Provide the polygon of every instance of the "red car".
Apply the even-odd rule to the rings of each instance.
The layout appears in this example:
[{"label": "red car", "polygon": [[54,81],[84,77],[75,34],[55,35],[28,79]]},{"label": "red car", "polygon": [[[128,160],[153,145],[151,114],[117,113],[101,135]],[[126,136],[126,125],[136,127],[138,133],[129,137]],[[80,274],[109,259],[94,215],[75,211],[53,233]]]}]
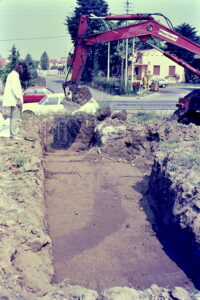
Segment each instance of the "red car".
[{"label": "red car", "polygon": [[38,102],[46,96],[46,95],[50,94],[54,93],[53,92],[45,87],[39,86],[34,86],[26,89],[23,94],[23,99],[24,103],[27,103]]}]

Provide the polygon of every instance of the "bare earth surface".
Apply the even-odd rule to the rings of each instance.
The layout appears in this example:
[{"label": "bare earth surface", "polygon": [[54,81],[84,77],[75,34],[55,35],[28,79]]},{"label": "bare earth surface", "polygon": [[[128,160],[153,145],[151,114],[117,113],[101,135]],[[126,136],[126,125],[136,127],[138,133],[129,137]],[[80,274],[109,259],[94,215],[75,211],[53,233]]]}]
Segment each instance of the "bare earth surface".
[{"label": "bare earth surface", "polygon": [[153,231],[141,204],[148,200],[143,194],[147,189],[147,181],[143,173],[133,165],[117,160],[90,161],[86,160],[83,154],[66,151],[58,151],[47,155],[44,159],[45,174],[46,180],[45,186],[47,211],[49,226],[49,232],[53,242],[53,250],[55,274],[55,283],[67,278],[70,284],[78,284],[98,291],[114,286],[129,286],[140,289],[147,288],[153,284],[161,286],[184,286],[192,285],[181,269],[167,256]]}]

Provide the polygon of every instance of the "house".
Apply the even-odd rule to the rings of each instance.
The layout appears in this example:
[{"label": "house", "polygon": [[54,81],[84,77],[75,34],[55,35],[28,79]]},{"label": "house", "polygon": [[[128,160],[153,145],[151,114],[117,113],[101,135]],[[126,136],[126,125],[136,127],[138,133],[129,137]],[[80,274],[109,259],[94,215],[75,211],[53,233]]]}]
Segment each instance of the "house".
[{"label": "house", "polygon": [[49,59],[49,69],[57,69],[58,65],[58,60],[56,59]]},{"label": "house", "polygon": [[63,69],[66,65],[66,59],[67,61],[66,57],[62,57],[59,59],[49,59],[49,69],[58,69],[63,67]]},{"label": "house", "polygon": [[[149,75],[152,81],[153,80],[157,80],[160,78],[164,78],[168,80],[170,82],[184,82],[185,80],[185,72],[184,68],[171,60],[155,49],[149,49],[147,50],[140,50],[136,51],[134,57],[133,56],[134,71],[135,79],[137,80],[141,80],[143,79],[145,75]],[[129,75],[131,75],[131,68],[130,66],[128,73],[129,71]]]},{"label": "house", "polygon": [[6,66],[8,62],[6,58],[0,58],[0,67],[5,67]]}]

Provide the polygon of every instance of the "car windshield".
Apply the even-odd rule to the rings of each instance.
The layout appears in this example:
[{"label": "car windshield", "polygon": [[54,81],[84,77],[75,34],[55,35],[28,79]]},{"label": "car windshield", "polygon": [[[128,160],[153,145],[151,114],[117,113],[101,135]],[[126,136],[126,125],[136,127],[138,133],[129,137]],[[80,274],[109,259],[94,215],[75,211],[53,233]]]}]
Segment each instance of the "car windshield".
[{"label": "car windshield", "polygon": [[55,97],[50,97],[46,96],[46,97],[42,99],[39,103],[41,105],[58,105],[58,97],[53,96]]},{"label": "car windshield", "polygon": [[43,95],[47,94],[47,91],[43,89],[36,89],[36,94],[40,94],[42,95],[45,94]]},{"label": "car windshield", "polygon": [[35,90],[33,89],[28,89],[30,90],[26,90],[24,93],[24,95],[31,95],[35,94]]}]

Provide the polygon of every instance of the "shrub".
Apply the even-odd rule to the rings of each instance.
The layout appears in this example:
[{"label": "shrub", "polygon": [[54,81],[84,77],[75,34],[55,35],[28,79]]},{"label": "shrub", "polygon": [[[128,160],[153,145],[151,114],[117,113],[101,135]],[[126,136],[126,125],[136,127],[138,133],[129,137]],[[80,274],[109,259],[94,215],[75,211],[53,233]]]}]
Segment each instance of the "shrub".
[{"label": "shrub", "polygon": [[150,112],[139,112],[131,114],[129,118],[129,122],[135,121],[137,120],[142,121],[146,122],[144,121],[162,120],[166,120],[167,118],[168,117],[164,114],[160,114],[159,112],[159,114],[153,111],[148,111]]},{"label": "shrub", "polygon": [[121,79],[113,77],[109,79],[109,81],[104,77],[94,77],[92,82],[90,83],[91,87],[93,87],[95,88],[114,95],[133,94],[134,94],[132,87],[130,83],[129,82],[127,86],[125,89],[125,85],[120,83],[122,82],[119,80]]}]

